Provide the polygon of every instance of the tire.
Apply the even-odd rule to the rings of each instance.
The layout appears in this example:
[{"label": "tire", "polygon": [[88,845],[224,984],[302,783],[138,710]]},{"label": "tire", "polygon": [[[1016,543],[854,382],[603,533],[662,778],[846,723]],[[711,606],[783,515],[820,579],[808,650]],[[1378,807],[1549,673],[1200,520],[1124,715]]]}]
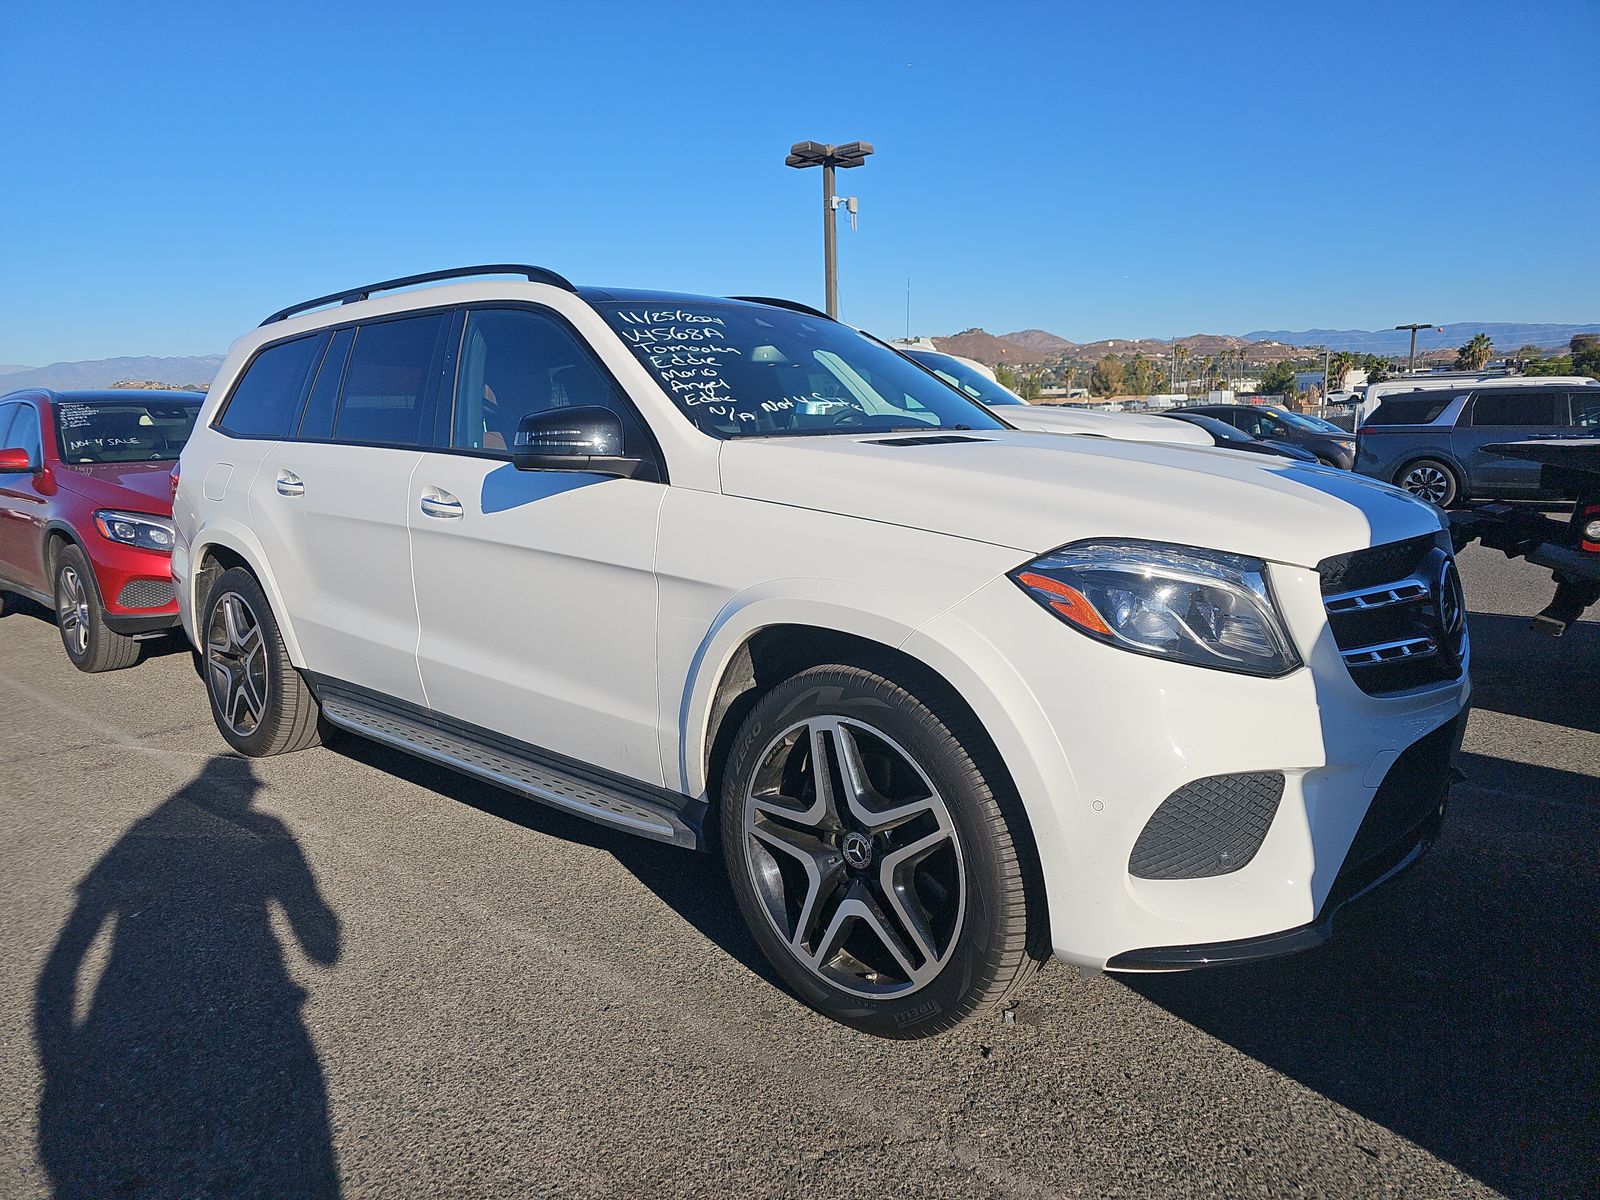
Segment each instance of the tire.
[{"label": "tire", "polygon": [[265,757],[302,750],[320,743],[319,705],[289,658],[276,620],[256,578],[245,568],[233,568],[222,573],[208,591],[199,628],[202,644],[200,651],[213,718],[222,737],[238,752],[250,757]]},{"label": "tire", "polygon": [[107,626],[96,578],[83,550],[75,544],[67,544],[56,556],[52,567],[54,605],[64,648],[74,666],[88,674],[129,668],[139,660],[140,648],[136,640],[117,633]]},{"label": "tire", "polygon": [[1441,509],[1447,508],[1459,498],[1461,493],[1459,479],[1452,468],[1439,460],[1426,458],[1413,461],[1402,468],[1395,476],[1394,484]]},{"label": "tire", "polygon": [[[874,1035],[909,1039],[940,1033],[1005,999],[1019,983],[1029,962],[1029,898],[1017,840],[1000,803],[1010,787],[998,765],[984,769],[986,741],[972,719],[948,703],[916,695],[891,678],[861,667],[830,665],[811,668],[780,684],[757,701],[734,740],[724,778],[719,819],[725,864],[741,914],[770,962],[799,999],[836,1021]],[[818,794],[812,760],[824,763],[834,801]],[[849,763],[869,786],[846,796]]]}]

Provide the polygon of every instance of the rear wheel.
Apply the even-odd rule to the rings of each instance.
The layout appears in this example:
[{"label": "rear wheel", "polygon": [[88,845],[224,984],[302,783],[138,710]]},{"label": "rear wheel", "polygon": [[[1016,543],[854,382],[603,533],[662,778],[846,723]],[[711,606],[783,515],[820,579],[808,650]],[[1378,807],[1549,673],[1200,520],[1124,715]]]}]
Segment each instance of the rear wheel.
[{"label": "rear wheel", "polygon": [[219,575],[208,594],[200,627],[203,634],[202,659],[214,720],[224,739],[240,753],[253,757],[264,757],[308,748],[319,743],[319,705],[290,661],[278,625],[258,581],[247,569],[232,568]]},{"label": "rear wheel", "polygon": [[1401,469],[1395,480],[1396,484],[1408,492],[1441,508],[1446,508],[1457,499],[1460,493],[1459,482],[1453,470],[1443,462],[1431,459],[1420,459]]},{"label": "rear wheel", "polygon": [[1017,847],[997,797],[1006,783],[974,760],[980,735],[967,716],[936,700],[921,698],[882,674],[855,667],[822,665],[785,681],[757,702],[735,741],[721,801],[721,832],[729,877],[746,922],[775,968],[800,998],[834,1020],[880,1036],[917,1037],[934,1034],[1003,999],[1021,979],[1027,960],[1027,899]]},{"label": "rear wheel", "polygon": [[139,659],[138,641],[112,631],[106,624],[104,610],[89,562],[81,548],[69,544],[61,549],[54,561],[54,605],[62,641],[69,658],[78,669],[89,674],[128,668]]}]

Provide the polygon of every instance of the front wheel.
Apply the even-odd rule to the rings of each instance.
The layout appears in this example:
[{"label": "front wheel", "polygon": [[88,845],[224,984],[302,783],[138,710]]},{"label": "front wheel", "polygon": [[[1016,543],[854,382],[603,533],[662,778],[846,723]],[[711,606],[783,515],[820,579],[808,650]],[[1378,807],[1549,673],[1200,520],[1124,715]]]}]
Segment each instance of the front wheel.
[{"label": "front wheel", "polygon": [[203,636],[201,654],[213,716],[219,732],[234,749],[247,756],[264,757],[308,748],[319,743],[319,710],[315,699],[290,660],[275,618],[259,582],[248,570],[233,567],[218,576],[207,597],[200,626]]},{"label": "front wheel", "polygon": [[978,747],[981,736],[968,717],[947,703],[921,698],[886,676],[853,666],[814,667],[779,685],[757,702],[735,741],[721,797],[721,831],[727,870],[744,918],[770,961],[799,998],[829,1017],[871,1034],[902,1038],[933,1035],[1002,1000],[1020,980],[1027,963],[1028,900],[1017,845],[998,797],[1008,785]]},{"label": "front wheel", "polygon": [[1406,466],[1396,477],[1396,484],[1412,494],[1440,508],[1446,508],[1455,501],[1461,491],[1454,471],[1446,464],[1437,460],[1421,459]]},{"label": "front wheel", "polygon": [[92,569],[83,550],[76,545],[67,545],[57,555],[54,565],[54,599],[58,628],[69,660],[82,672],[97,673],[128,668],[137,662],[140,652],[139,642],[109,629]]}]

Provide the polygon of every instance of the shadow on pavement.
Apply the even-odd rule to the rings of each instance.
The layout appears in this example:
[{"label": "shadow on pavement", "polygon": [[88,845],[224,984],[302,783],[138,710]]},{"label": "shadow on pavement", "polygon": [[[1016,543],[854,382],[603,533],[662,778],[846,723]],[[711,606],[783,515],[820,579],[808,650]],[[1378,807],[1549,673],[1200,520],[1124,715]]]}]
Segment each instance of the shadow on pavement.
[{"label": "shadow on pavement", "polygon": [[1600,621],[1579,621],[1561,639],[1553,639],[1530,628],[1528,617],[1471,612],[1467,618],[1473,653],[1471,671],[1474,687],[1473,707],[1600,734]]},{"label": "shadow on pavement", "polygon": [[695,852],[615,831],[380,744],[351,735],[340,735],[328,747],[354,760],[507,821],[572,843],[604,850],[685,921],[748,969],[781,987],[779,979],[747,932],[727,881],[719,855]]},{"label": "shadow on pavement", "polygon": [[337,1196],[339,1189],[322,1072],[301,1015],[305,994],[289,974],[273,923],[277,913],[310,960],[327,967],[339,957],[339,922],[322,897],[298,844],[278,819],[251,809],[261,787],[245,759],[212,759],[196,778],[131,827],[79,883],[77,903],[35,984],[35,1035],[44,1078],[39,1114],[39,1149],[57,1197],[162,1196]]},{"label": "shadow on pavement", "polygon": [[1583,775],[1467,754],[1460,759],[1469,780],[1457,788],[1441,841],[1410,874],[1346,910],[1332,944],[1295,958],[1187,975],[1124,977],[1129,987],[1213,1036],[1392,1131],[1513,1197],[1592,1195],[1600,1169],[1600,942],[1594,930],[1600,903],[1594,848],[1600,838],[1600,781]]}]

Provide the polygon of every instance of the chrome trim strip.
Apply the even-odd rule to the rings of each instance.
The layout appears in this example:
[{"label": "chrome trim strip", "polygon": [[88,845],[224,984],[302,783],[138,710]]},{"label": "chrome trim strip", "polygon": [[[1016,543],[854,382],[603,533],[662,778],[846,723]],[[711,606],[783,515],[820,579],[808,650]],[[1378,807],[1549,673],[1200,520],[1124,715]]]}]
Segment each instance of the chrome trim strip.
[{"label": "chrome trim strip", "polygon": [[1408,578],[1390,583],[1335,594],[1324,597],[1324,608],[1331,614],[1340,614],[1378,609],[1401,603],[1407,603],[1425,599],[1432,595],[1431,587],[1419,579]]},{"label": "chrome trim strip", "polygon": [[1432,638],[1421,637],[1361,646],[1341,651],[1341,656],[1349,667],[1361,667],[1405,661],[1431,656],[1437,653],[1438,645]]}]

